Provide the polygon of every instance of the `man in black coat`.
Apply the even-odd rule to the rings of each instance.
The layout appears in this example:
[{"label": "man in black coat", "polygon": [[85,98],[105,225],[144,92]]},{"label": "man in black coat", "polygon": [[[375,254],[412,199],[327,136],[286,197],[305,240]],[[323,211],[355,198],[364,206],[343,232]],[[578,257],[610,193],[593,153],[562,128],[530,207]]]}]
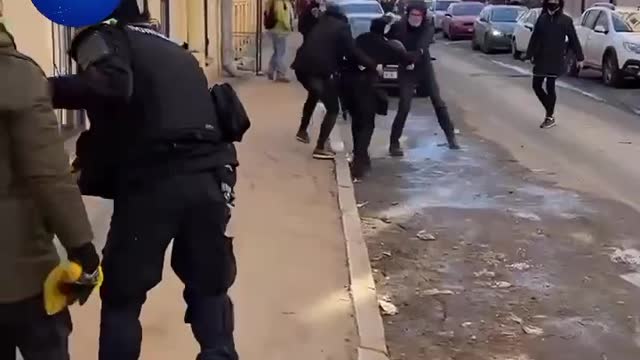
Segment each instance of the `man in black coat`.
[{"label": "man in black coat", "polygon": [[389,152],[391,156],[403,156],[404,154],[399,141],[403,131],[407,117],[410,111],[412,101],[416,87],[424,80],[428,88],[428,93],[435,111],[438,121],[446,136],[450,149],[459,149],[455,134],[454,126],[451,121],[446,104],[441,97],[430,54],[429,47],[433,40],[435,32],[434,24],[427,17],[427,8],[423,1],[408,3],[406,17],[392,26],[389,37],[401,41],[407,51],[417,51],[421,54],[414,67],[399,67],[398,73],[399,89],[399,101],[397,114],[393,122],[390,139]]},{"label": "man in black coat", "polygon": [[353,57],[360,64],[372,71],[381,71],[382,67],[377,64],[356,47],[347,18],[337,6],[329,5],[309,34],[303,44],[298,50],[294,61],[291,67],[295,70],[296,77],[309,93],[303,108],[302,120],[296,136],[299,141],[306,143],[311,142],[307,131],[313,112],[318,101],[322,101],[326,109],[317,143],[312,156],[317,159],[333,159],[335,155],[327,146],[327,141],[336,121],[339,110],[339,95],[337,77],[340,62],[346,57]]},{"label": "man in black coat", "polygon": [[[342,73],[342,78],[346,104],[351,115],[352,123],[353,149],[353,161],[351,165],[352,177],[361,179],[370,169],[371,165],[368,150],[374,130],[376,112],[386,116],[386,108],[387,102],[386,95],[382,89],[375,88],[380,76],[376,72],[360,68],[354,59],[347,59],[347,63]],[[376,62],[380,64],[398,64],[405,67],[415,62],[419,57],[419,51],[407,52],[399,42],[394,40],[390,41],[385,37],[385,30],[394,19],[383,16],[372,21],[369,32],[359,35],[356,40],[356,46]],[[397,43],[400,46],[394,46],[393,42]]]},{"label": "man in black coat", "polygon": [[[546,112],[544,121],[540,124],[540,128],[550,128],[556,125],[554,113],[557,96],[555,88],[556,79],[566,72],[566,58],[567,50],[572,51],[578,62],[578,68],[581,68],[584,57],[571,17],[563,13],[564,0],[544,0],[542,14],[538,19],[534,28],[525,57],[533,62],[533,90],[544,107]],[[546,79],[546,92],[542,86]]]}]

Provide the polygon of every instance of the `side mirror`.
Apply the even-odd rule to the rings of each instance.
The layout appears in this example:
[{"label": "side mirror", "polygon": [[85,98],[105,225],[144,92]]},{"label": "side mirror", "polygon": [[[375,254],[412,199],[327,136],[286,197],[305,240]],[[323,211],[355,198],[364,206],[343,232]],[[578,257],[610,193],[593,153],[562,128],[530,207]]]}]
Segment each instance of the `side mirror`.
[{"label": "side mirror", "polygon": [[606,34],[607,32],[607,31],[604,26],[600,25],[597,25],[594,29],[595,32],[598,33]]}]

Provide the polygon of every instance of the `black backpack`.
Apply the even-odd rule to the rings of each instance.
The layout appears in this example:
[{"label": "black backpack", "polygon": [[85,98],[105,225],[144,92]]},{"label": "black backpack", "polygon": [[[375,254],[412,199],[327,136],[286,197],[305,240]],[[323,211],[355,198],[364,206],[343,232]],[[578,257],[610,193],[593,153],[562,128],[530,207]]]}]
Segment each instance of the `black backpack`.
[{"label": "black backpack", "polygon": [[215,84],[209,91],[211,98],[216,110],[219,125],[222,136],[222,141],[230,143],[237,142],[241,142],[244,135],[251,125],[250,120],[242,103],[235,91],[229,83]]},{"label": "black backpack", "polygon": [[263,19],[265,29],[269,30],[274,28],[276,26],[277,22],[275,11],[275,0],[274,3],[264,12]]}]

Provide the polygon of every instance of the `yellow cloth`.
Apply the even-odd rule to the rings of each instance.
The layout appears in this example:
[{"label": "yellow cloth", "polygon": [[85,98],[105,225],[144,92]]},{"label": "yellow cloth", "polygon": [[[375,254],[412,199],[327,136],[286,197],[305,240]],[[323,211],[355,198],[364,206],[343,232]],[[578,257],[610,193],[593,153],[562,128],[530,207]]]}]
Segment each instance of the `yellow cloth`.
[{"label": "yellow cloth", "polygon": [[293,4],[288,0],[270,0],[269,5],[274,11],[275,18],[276,20],[276,24],[272,31],[281,32],[293,32]]}]

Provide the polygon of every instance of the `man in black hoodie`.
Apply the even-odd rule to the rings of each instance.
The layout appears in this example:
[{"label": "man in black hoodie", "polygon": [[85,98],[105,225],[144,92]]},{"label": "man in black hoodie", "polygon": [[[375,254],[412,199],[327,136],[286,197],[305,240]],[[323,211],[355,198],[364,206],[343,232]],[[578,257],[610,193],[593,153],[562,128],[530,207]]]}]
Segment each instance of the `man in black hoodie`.
[{"label": "man in black hoodie", "polygon": [[302,119],[296,137],[300,141],[306,143],[311,142],[307,131],[313,112],[318,101],[322,101],[327,110],[322,123],[319,136],[312,156],[317,159],[333,159],[335,155],[327,146],[327,141],[336,121],[339,110],[339,94],[336,80],[340,62],[346,57],[353,57],[360,64],[372,71],[381,71],[381,67],[372,60],[356,47],[347,18],[336,5],[329,5],[309,34],[303,44],[298,50],[292,66],[298,79],[308,92],[308,96],[303,107]]},{"label": "man in black hoodie", "polygon": [[124,0],[107,21],[82,30],[73,40],[71,54],[80,69],[79,74],[50,78],[54,106],[59,108],[86,109],[92,126],[77,142],[81,189],[86,194],[113,199],[113,214],[103,254],[104,282],[100,290],[102,301],[98,360],[136,360],[140,357],[142,333],[139,317],[148,292],[162,280],[166,249],[172,242],[171,267],[185,285],[183,295],[187,306],[185,318],[200,346],[199,360],[238,360],[233,337],[233,305],[227,293],[235,278],[236,267],[231,240],[225,233],[231,212],[237,162],[233,145],[223,141],[216,110],[210,96],[206,77],[198,62],[188,51],[151,28],[146,0]]},{"label": "man in black hoodie", "polygon": [[405,18],[392,26],[389,37],[400,41],[408,51],[416,51],[420,52],[420,57],[415,63],[415,67],[399,67],[398,75],[399,79],[399,101],[397,114],[393,122],[390,140],[389,151],[391,156],[403,156],[404,154],[399,141],[403,131],[406,120],[411,108],[411,104],[417,84],[425,81],[428,88],[428,93],[439,123],[445,134],[450,148],[459,149],[455,134],[454,126],[450,119],[447,107],[440,94],[428,46],[433,42],[435,31],[434,24],[427,17],[427,8],[423,1],[415,1],[408,4]]},{"label": "man in black hoodie", "polygon": [[[535,93],[545,109],[545,120],[541,123],[540,128],[550,128],[556,125],[554,113],[557,96],[555,86],[557,78],[566,72],[566,56],[567,50],[572,51],[576,57],[578,68],[581,68],[584,57],[580,43],[571,17],[563,13],[564,0],[544,0],[543,5],[543,10],[535,25],[524,60],[530,60],[534,63],[532,85]],[[546,79],[546,92],[542,86]]]},{"label": "man in black hoodie", "polygon": [[[387,98],[383,90],[375,87],[380,78],[376,72],[361,68],[353,59],[349,58],[342,74],[342,80],[344,84],[345,101],[352,119],[353,153],[353,160],[351,166],[352,175],[355,179],[364,177],[371,167],[371,162],[369,157],[368,150],[374,130],[376,113],[386,115]],[[361,34],[356,40],[356,46],[377,63],[382,64],[398,64],[405,67],[414,63],[419,57],[419,51],[407,52],[401,44],[395,40],[389,41],[385,36],[385,31],[394,19],[384,16],[371,21],[370,32]],[[394,41],[399,46],[394,46]]]}]

